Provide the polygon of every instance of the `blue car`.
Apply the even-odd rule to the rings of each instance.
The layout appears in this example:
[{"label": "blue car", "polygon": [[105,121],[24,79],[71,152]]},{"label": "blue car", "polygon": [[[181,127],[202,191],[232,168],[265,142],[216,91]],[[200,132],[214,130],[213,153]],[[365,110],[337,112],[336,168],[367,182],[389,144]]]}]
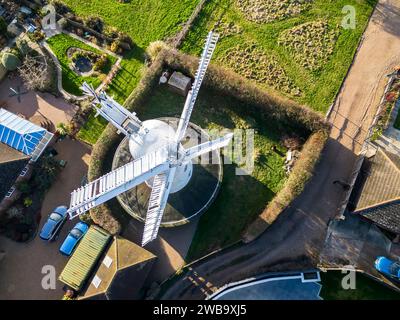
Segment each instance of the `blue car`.
[{"label": "blue car", "polygon": [[54,240],[57,234],[66,220],[68,215],[67,212],[68,208],[65,206],[60,206],[56,208],[55,208],[51,214],[49,216],[46,222],[43,226],[39,236],[40,236],[40,238],[46,241],[50,241]]},{"label": "blue car", "polygon": [[382,256],[379,256],[375,261],[375,267],[378,271],[391,278],[396,280],[400,280],[400,262],[396,262]]},{"label": "blue car", "polygon": [[66,256],[70,256],[78,243],[85,234],[87,231],[89,227],[86,223],[80,222],[79,221],[69,233],[60,248],[60,252]]}]

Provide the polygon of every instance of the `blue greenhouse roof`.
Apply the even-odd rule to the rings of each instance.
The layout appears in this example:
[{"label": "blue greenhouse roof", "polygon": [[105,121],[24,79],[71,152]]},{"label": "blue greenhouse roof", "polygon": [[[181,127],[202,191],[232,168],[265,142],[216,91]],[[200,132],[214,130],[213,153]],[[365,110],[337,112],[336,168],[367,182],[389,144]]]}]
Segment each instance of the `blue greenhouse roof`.
[{"label": "blue greenhouse roof", "polygon": [[0,109],[0,142],[1,142],[27,155],[31,156],[34,161],[42,152],[47,145],[53,135],[43,128],[32,123],[4,109]]}]

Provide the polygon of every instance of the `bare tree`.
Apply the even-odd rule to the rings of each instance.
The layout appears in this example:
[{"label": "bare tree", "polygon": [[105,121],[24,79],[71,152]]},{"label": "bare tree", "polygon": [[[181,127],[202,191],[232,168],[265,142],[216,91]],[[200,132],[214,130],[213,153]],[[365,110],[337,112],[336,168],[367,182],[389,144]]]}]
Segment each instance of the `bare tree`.
[{"label": "bare tree", "polygon": [[45,56],[39,55],[35,56],[31,55],[27,55],[24,59],[23,63],[18,69],[20,75],[25,85],[28,90],[37,90],[35,89],[43,90],[46,88],[51,80],[48,63]]}]

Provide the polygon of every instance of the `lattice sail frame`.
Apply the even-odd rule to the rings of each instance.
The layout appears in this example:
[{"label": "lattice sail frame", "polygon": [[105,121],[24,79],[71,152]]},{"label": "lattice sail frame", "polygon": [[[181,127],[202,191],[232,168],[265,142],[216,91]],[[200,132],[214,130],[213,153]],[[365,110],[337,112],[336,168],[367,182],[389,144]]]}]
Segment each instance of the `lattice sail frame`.
[{"label": "lattice sail frame", "polygon": [[[212,57],[219,36],[211,31],[207,37],[194,82],[185,102],[181,117],[172,143],[147,154],[142,157],[114,170],[103,176],[72,192],[70,206],[68,210],[71,219],[123,193],[152,178],[153,182],[142,240],[142,246],[156,239],[171,188],[177,168],[204,154],[228,146],[234,134],[228,134],[218,139],[200,144],[177,153],[172,151],[178,149],[188,127],[192,111],[207,69]],[[139,136],[147,133],[140,120],[135,113],[131,113],[103,92],[98,93],[89,85],[85,83],[82,88],[85,94],[94,98],[94,102],[97,112],[110,122],[121,132],[128,136]]]}]

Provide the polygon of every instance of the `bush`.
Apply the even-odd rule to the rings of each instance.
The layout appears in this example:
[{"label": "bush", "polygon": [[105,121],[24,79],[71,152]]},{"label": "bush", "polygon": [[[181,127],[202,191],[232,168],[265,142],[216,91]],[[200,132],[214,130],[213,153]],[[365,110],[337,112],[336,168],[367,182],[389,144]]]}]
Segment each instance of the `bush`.
[{"label": "bush", "polygon": [[28,183],[30,182],[24,181],[19,183],[18,182],[17,186],[16,186],[19,191],[23,194],[28,194],[30,193],[32,189],[30,184]]},{"label": "bush", "polygon": [[155,59],[162,50],[167,48],[167,45],[162,41],[155,41],[150,43],[146,50],[146,54],[148,55],[151,60],[155,60]]},{"label": "bush", "polygon": [[29,46],[27,41],[23,39],[18,39],[16,43],[16,47],[17,47],[21,55],[26,56],[31,50],[30,46]]},{"label": "bush", "polygon": [[8,71],[12,71],[16,70],[21,63],[21,62],[17,55],[14,54],[10,52],[7,52],[3,54],[2,59],[1,61],[3,65]]},{"label": "bush", "polygon": [[33,201],[31,198],[27,197],[25,198],[24,198],[23,202],[25,207],[30,207],[32,205]]},{"label": "bush", "polygon": [[117,53],[119,52],[120,48],[120,42],[121,41],[117,40],[113,42],[112,43],[110,49],[112,52]]},{"label": "bush", "polygon": [[6,36],[7,34],[7,24],[4,18],[2,17],[0,17],[0,35]]},{"label": "bush", "polygon": [[106,67],[108,62],[108,58],[106,54],[103,54],[97,59],[93,66],[93,70],[97,71],[101,71],[102,70]]},{"label": "bush", "polygon": [[85,21],[85,25],[89,28],[90,28],[97,32],[102,33],[104,26],[103,20],[100,17],[96,16],[88,16]]}]

